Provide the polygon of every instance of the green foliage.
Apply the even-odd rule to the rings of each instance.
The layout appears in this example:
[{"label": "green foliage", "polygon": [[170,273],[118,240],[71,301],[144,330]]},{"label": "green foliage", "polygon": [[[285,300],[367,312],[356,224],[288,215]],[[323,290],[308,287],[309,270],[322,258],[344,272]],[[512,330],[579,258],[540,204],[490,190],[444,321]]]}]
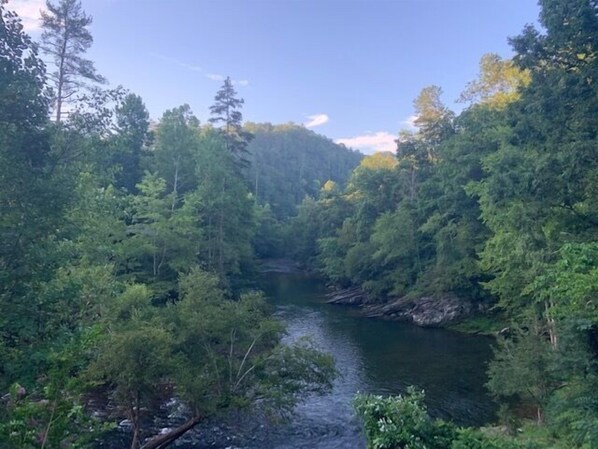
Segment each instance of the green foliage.
[{"label": "green foliage", "polygon": [[284,231],[283,226],[276,218],[273,213],[269,204],[261,206],[257,203],[254,207],[254,211],[257,229],[254,237],[252,243],[255,253],[258,258],[264,258],[281,256],[284,252]]},{"label": "green foliage", "polygon": [[287,412],[306,391],[320,392],[329,389],[334,372],[331,358],[316,351],[306,342],[299,342],[291,346],[281,345],[282,328],[280,323],[270,317],[269,308],[258,294],[243,295],[238,301],[225,300],[216,279],[196,269],[181,281],[182,300],[172,308],[178,352],[184,367],[178,374],[183,396],[198,409],[212,410],[255,403]]},{"label": "green foliage", "polygon": [[109,311],[109,320],[107,324],[109,332],[100,344],[98,351],[98,357],[91,369],[96,376],[109,378],[116,386],[116,394],[126,400],[135,394],[143,395],[154,391],[162,378],[166,374],[169,363],[169,351],[172,343],[169,333],[159,327],[160,322],[158,312],[151,306],[151,296],[149,291],[144,285],[132,285],[127,288],[120,297],[116,299],[113,309]]},{"label": "green foliage", "polygon": [[255,136],[247,147],[250,164],[245,173],[251,191],[258,204],[269,204],[276,219],[284,220],[297,214],[297,208],[306,197],[317,197],[321,188],[330,180],[341,186],[345,185],[352,170],[356,167],[363,156],[359,153],[336,144],[329,139],[301,126],[290,124],[279,125],[248,123],[243,128]]},{"label": "green foliage", "polygon": [[6,407],[0,411],[0,447],[24,449],[43,447],[59,449],[66,446],[76,448],[88,447],[100,434],[112,426],[92,417],[86,412],[83,394],[88,386],[84,380],[78,376],[91,356],[90,352],[98,336],[96,329],[89,329],[57,349],[51,350],[48,356],[48,367],[44,374],[43,388],[30,391],[16,383],[11,387],[7,397]]},{"label": "green foliage", "polygon": [[[148,116],[141,98],[117,91],[93,91],[82,97],[71,116],[57,127],[49,122],[44,67],[15,15],[1,1],[0,90],[6,101],[0,109],[0,315],[0,386],[3,391],[16,384],[0,412],[0,446],[24,448],[85,447],[106,425],[88,415],[85,393],[111,394],[121,413],[133,421],[132,447],[138,448],[143,434],[142,413],[152,414],[156,401],[177,395],[192,410],[191,426],[210,413],[259,404],[271,411],[286,412],[306,393],[328,391],[335,373],[331,359],[303,341],[289,346],[280,343],[283,329],[259,295],[239,295],[253,264],[253,244],[264,256],[278,251],[283,231],[268,205],[260,207],[250,195],[236,161],[238,154],[227,150],[233,132],[246,134],[235,110],[227,133],[200,126],[187,105],[166,112],[152,135],[148,130]],[[78,54],[52,54],[69,64],[68,72],[56,74],[57,121],[61,121],[61,102],[75,93],[76,79],[81,76],[99,80],[90,62],[79,57],[92,41],[85,27],[91,22],[75,0],[51,5],[45,17],[46,43],[51,52],[60,42],[61,17],[72,17]],[[166,436],[171,441],[180,435],[175,432]],[[243,101],[233,98],[233,110]]]},{"label": "green foliage", "polygon": [[150,289],[142,285],[131,285],[112,304],[105,318],[106,333],[97,346],[98,356],[88,369],[88,375],[107,386],[113,386],[116,400],[134,424],[134,440],[143,434],[141,408],[149,408],[155,399],[165,399],[175,391],[178,398],[190,407],[194,417],[203,417],[230,409],[255,405],[279,412],[288,412],[305,393],[329,391],[335,372],[331,358],[318,352],[309,344],[301,342],[288,346],[280,343],[283,328],[280,323],[272,318],[268,307],[259,294],[243,295],[237,300],[227,299],[217,277],[195,267],[180,280],[180,300],[165,308],[152,305]]},{"label": "green foliage", "polygon": [[523,438],[516,439],[505,436],[498,435],[489,435],[480,430],[468,428],[463,428],[457,430],[457,437],[451,444],[450,449],[540,449],[548,446],[535,442]]},{"label": "green foliage", "polygon": [[[134,424],[133,447],[143,438],[141,412],[151,413],[155,400],[175,394],[192,409],[191,426],[205,415],[256,404],[287,413],[303,393],[327,391],[334,373],[331,360],[305,341],[289,346],[281,344],[282,328],[259,295],[245,293],[254,258],[288,254],[319,270],[338,286],[358,286],[380,302],[394,296],[453,295],[500,308],[500,315],[514,320],[489,367],[489,389],[498,397],[533,403],[546,427],[528,427],[517,439],[490,432],[461,429],[429,418],[419,394],[412,392],[401,398],[360,397],[356,403],[372,447],[478,449],[551,447],[598,448],[598,302],[598,168],[596,152],[598,110],[596,49],[598,22],[594,0],[541,0],[543,33],[530,26],[511,41],[516,55],[509,61],[490,54],[482,58],[479,79],[468,85],[462,98],[472,104],[457,116],[442,103],[442,90],[436,86],[425,87],[414,103],[416,130],[399,135],[396,153],[363,157],[297,125],[242,124],[242,103],[228,77],[210,109],[218,129],[200,124],[187,105],[166,111],[152,133],[142,99],[118,89],[81,91],[81,80],[103,81],[84,54],[92,42],[89,18],[76,0],[51,1],[43,18],[43,48],[57,67],[49,76],[15,14],[0,0],[0,356],[0,389],[11,392],[1,412],[0,442],[7,447],[82,447],[101,425],[86,415],[84,393],[99,386],[109,391]],[[63,121],[62,102],[78,97],[74,111]],[[48,120],[52,93],[56,104],[56,124]]]},{"label": "green foliage", "polygon": [[[596,139],[597,135],[596,50],[598,19],[595,2],[584,0],[544,0],[540,17],[545,34],[529,27],[511,41],[516,53],[512,61],[491,54],[482,58],[479,79],[468,85],[461,99],[473,103],[457,117],[443,105],[439,86],[425,87],[414,102],[417,130],[399,135],[396,161],[385,154],[363,160],[343,192],[321,192],[319,199],[305,202],[290,228],[310,242],[299,247],[300,259],[318,267],[326,277],[341,287],[358,286],[382,302],[397,296],[442,295],[450,292],[463,299],[480,303],[481,309],[514,321],[499,345],[489,371],[489,388],[499,397],[519,400],[537,407],[537,420],[545,423],[567,447],[592,447],[595,443],[596,395],[590,391],[595,385],[598,323],[596,306],[598,217]],[[322,225],[332,198],[340,198],[347,206],[329,226]],[[508,447],[508,443],[489,441],[475,443],[478,436],[471,434],[471,447]],[[485,319],[484,328],[496,328],[497,324]]]},{"label": "green foliage", "polygon": [[497,429],[490,429],[458,428],[452,424],[430,418],[423,403],[424,395],[410,387],[404,396],[388,397],[369,395],[358,395],[355,400],[355,407],[364,424],[365,433],[369,449],[538,449],[552,447],[530,439],[526,435],[516,438],[509,437]]},{"label": "green foliage", "polygon": [[448,327],[451,329],[470,334],[476,334],[493,336],[499,334],[501,330],[507,328],[509,324],[504,314],[497,311],[497,313],[490,313],[481,315],[477,315],[466,319]]},{"label": "green foliage", "polygon": [[331,195],[327,193],[325,198],[320,201],[307,197],[299,207],[297,216],[289,220],[287,227],[288,253],[296,259],[307,264],[315,264],[315,257],[318,253],[319,240],[334,236],[338,227],[342,224],[351,209],[351,205],[340,195]]},{"label": "green foliage", "polygon": [[238,172],[234,156],[225,150],[225,143],[221,135],[208,128],[201,133],[199,150],[195,159],[196,169],[195,176],[200,181],[195,193],[196,197],[200,226],[203,231],[203,238],[199,247],[199,258],[202,264],[207,270],[216,272],[220,277],[222,283],[236,290],[242,283],[242,277],[251,270],[253,255],[251,244],[256,228],[256,218],[253,212],[253,204],[246,187]]},{"label": "green foliage", "polygon": [[368,441],[368,449],[443,449],[448,447],[455,436],[456,429],[451,425],[438,420],[432,420],[429,416],[423,401],[424,397],[423,393],[410,388],[404,396],[388,397],[365,395],[359,395],[355,400],[355,407],[364,423],[365,434]]},{"label": "green foliage", "polygon": [[[45,73],[44,64],[38,56],[37,49],[32,44],[30,37],[23,32],[23,27],[20,20],[16,14],[7,8],[6,4],[3,0],[0,4],[0,12],[2,19],[0,26],[0,34],[3,44],[0,48],[0,87],[2,91],[3,105],[0,112],[0,121],[3,127],[3,138],[7,137],[5,128],[9,123],[21,127],[34,127],[45,123],[47,119],[48,105],[49,100],[44,91]],[[33,153],[29,153],[30,158]]]},{"label": "green foliage", "polygon": [[509,396],[518,395],[528,400],[537,407],[537,421],[542,424],[544,417],[544,410],[550,396],[558,387],[562,379],[557,370],[555,364],[557,355],[545,337],[544,330],[541,323],[536,320],[532,319],[527,322],[525,327],[516,328],[514,338],[499,340],[499,346],[495,353],[495,358],[490,364],[488,373],[490,379],[487,385],[491,392],[498,396]]},{"label": "green foliage", "polygon": [[581,376],[570,379],[567,386],[557,391],[551,399],[549,406],[550,427],[554,429],[554,433],[560,436],[565,443],[571,446],[586,449],[597,447],[598,443],[598,394],[598,379],[595,372],[586,377]]},{"label": "green foliage", "polygon": [[550,317],[559,320],[572,319],[577,319],[585,322],[585,326],[590,326],[598,324],[598,305],[594,299],[598,293],[598,242],[589,243],[566,243],[559,250],[558,259],[535,278],[526,290],[532,292],[537,301],[544,301],[551,304]]},{"label": "green foliage", "polygon": [[114,148],[112,163],[121,168],[116,176],[115,184],[131,193],[137,193],[136,186],[141,180],[143,175],[142,164],[150,138],[149,129],[149,114],[141,98],[133,94],[128,94],[120,105],[116,108],[115,115],[118,132],[112,144]]},{"label": "green foliage", "polygon": [[[78,448],[89,447],[89,443],[107,428],[90,419],[85,413],[82,405],[78,403],[70,396],[56,397],[47,390],[42,397],[34,400],[29,398],[12,401],[8,405],[8,409],[3,421],[0,425],[0,447],[4,448],[25,449],[30,449],[42,447],[53,448],[67,447]],[[15,394],[18,389],[23,388],[16,384],[11,390],[11,394]]]},{"label": "green foliage", "polygon": [[182,203],[176,200],[177,196],[175,192],[166,195],[166,182],[155,175],[147,174],[138,186],[140,193],[131,199],[132,210],[131,223],[127,228],[128,238],[124,245],[125,254],[128,271],[141,281],[155,283],[158,290],[167,290],[173,287],[169,283],[175,283],[178,271],[183,270],[194,263],[197,250],[190,242],[196,241],[200,234],[195,216],[196,210],[191,195],[186,195]]},{"label": "green foliage", "polygon": [[167,182],[167,190],[175,195],[172,201],[178,201],[178,195],[193,190],[197,185],[194,157],[197,152],[198,140],[199,122],[187,104],[167,111],[165,111],[155,132],[155,141],[151,149],[153,158],[146,162],[151,172],[154,172]]},{"label": "green foliage", "polygon": [[31,284],[50,278],[54,267],[52,255],[56,248],[54,236],[67,200],[60,192],[59,177],[49,173],[50,159],[50,138],[44,127],[47,123],[48,99],[44,93],[44,67],[30,39],[22,31],[22,26],[16,15],[6,9],[3,1],[0,5],[0,35],[2,42],[0,46],[0,95],[3,99],[0,115],[0,308],[2,312],[0,319],[2,363],[0,369],[0,386],[5,389],[16,380],[13,376],[14,371],[25,372],[21,358],[24,353],[30,355],[30,349],[36,339],[36,324],[32,315],[39,304]]},{"label": "green foliage", "polygon": [[502,109],[520,98],[520,89],[530,83],[530,74],[528,70],[521,70],[510,60],[501,59],[498,55],[490,53],[483,56],[480,62],[480,72],[479,79],[473,82],[469,82],[465,90],[461,95],[460,101],[481,103],[489,106],[492,108]]}]

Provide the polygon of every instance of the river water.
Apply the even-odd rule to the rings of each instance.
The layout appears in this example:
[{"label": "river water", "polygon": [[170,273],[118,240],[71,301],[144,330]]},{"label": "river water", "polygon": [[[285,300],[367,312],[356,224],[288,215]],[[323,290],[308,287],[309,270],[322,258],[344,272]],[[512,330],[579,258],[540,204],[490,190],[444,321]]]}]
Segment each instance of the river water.
[{"label": "river water", "polygon": [[288,326],[288,342],[306,335],[312,338],[317,347],[333,355],[341,376],[336,381],[331,394],[311,397],[299,406],[292,423],[269,430],[268,441],[262,441],[262,446],[274,449],[299,448],[324,449],[365,448],[360,426],[351,404],[356,392],[363,392],[386,395],[403,393],[410,384],[425,391],[428,410],[433,416],[451,420],[461,425],[481,425],[493,420],[496,407],[484,388],[486,365],[491,356],[492,338],[466,335],[441,329],[424,329],[408,324],[363,318],[357,309],[327,304],[323,283],[307,275],[270,273],[265,276],[263,288],[271,303],[275,305],[277,314]]},{"label": "river water", "polygon": [[[425,392],[428,409],[433,416],[451,420],[462,425],[481,425],[493,420],[496,407],[484,389],[486,365],[491,356],[492,338],[465,335],[441,329],[425,329],[408,324],[363,318],[355,308],[327,304],[325,284],[313,277],[297,274],[268,273],[264,275],[262,288],[279,316],[288,328],[287,343],[308,335],[318,348],[331,354],[341,375],[334,383],[333,391],[325,395],[309,397],[297,407],[296,412],[288,424],[269,424],[259,417],[243,412],[228,418],[208,420],[173,444],[180,449],[364,449],[365,444],[360,425],[351,404],[357,392],[387,395],[403,393],[410,384]],[[122,424],[99,443],[98,449],[121,449],[130,446],[130,429]],[[155,432],[173,423],[161,415],[153,424]]]}]

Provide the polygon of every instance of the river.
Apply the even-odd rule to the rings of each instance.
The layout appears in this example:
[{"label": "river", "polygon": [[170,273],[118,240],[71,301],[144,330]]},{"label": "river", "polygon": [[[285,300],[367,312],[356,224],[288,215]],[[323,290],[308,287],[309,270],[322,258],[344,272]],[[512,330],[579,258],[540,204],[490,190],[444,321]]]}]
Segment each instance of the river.
[{"label": "river", "polygon": [[[403,393],[410,384],[425,391],[428,410],[433,416],[448,419],[462,425],[481,425],[493,420],[496,407],[484,389],[486,364],[491,356],[492,338],[466,335],[441,329],[425,329],[410,324],[363,318],[355,308],[327,304],[325,284],[316,278],[300,274],[264,273],[262,288],[276,311],[277,316],[286,323],[288,333],[285,338],[288,343],[305,336],[310,337],[318,348],[333,355],[337,369],[342,374],[335,382],[331,392],[322,396],[311,396],[300,404],[288,424],[269,424],[257,417],[242,411],[223,420],[217,419],[205,421],[178,441],[175,446],[184,449],[364,449],[365,444],[360,425],[351,404],[357,392],[387,395]],[[122,424],[99,443],[98,449],[121,449],[129,445],[130,430]],[[159,416],[154,423],[154,431],[171,424],[165,416]]]},{"label": "river", "polygon": [[270,273],[265,276],[263,288],[271,303],[275,305],[277,315],[286,323],[288,330],[287,340],[291,341],[302,336],[310,336],[318,348],[332,354],[341,375],[334,383],[333,391],[327,395],[310,397],[297,408],[296,415],[290,424],[271,430],[266,447],[274,449],[298,448],[325,449],[358,448],[365,447],[359,424],[351,405],[352,400],[357,392],[380,394],[401,394],[410,384],[425,391],[427,407],[433,416],[449,419],[463,425],[481,425],[493,420],[496,407],[484,388],[486,365],[491,356],[492,338],[466,335],[441,329],[423,329],[409,324],[362,318],[357,309],[327,304],[324,284],[313,277],[297,274]]}]

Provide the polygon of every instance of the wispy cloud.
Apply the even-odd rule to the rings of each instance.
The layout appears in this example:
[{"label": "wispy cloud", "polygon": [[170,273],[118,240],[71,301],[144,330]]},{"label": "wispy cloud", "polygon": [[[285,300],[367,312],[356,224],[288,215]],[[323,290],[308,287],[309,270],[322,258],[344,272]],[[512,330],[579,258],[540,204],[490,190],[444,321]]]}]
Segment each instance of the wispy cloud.
[{"label": "wispy cloud", "polygon": [[[151,55],[162,60],[178,66],[187,70],[202,74],[206,78],[212,81],[220,82],[224,81],[226,77],[223,75],[209,72],[205,70],[201,66],[185,62],[172,57],[157,53],[153,52],[150,52]],[[244,87],[249,85],[249,81],[245,79],[239,80],[232,80],[233,85],[241,86]]]},{"label": "wispy cloud", "polygon": [[203,68],[197,65],[191,64],[184,62],[172,57],[157,53],[151,51],[151,55],[158,58],[162,60],[186,69],[192,71],[200,73],[203,72]]},{"label": "wispy cloud", "polygon": [[213,81],[224,81],[225,77],[224,76],[219,74],[208,73],[204,76],[209,79]]},{"label": "wispy cloud", "polygon": [[396,136],[385,131],[381,131],[377,132],[372,132],[348,138],[337,139],[335,142],[339,144],[343,144],[347,146],[361,151],[366,154],[372,154],[378,152],[394,152],[396,149]]},{"label": "wispy cloud", "polygon": [[329,116],[326,114],[320,113],[322,114],[317,114],[308,116],[308,121],[303,124],[307,128],[311,128],[323,125],[329,121]]},{"label": "wispy cloud", "polygon": [[180,62],[179,65],[191,71],[197,72],[201,72],[204,70],[199,66]]},{"label": "wispy cloud", "polygon": [[41,27],[40,18],[40,10],[45,9],[45,0],[11,0],[6,7],[9,10],[13,10],[18,14],[22,21],[24,31],[29,32],[35,32],[39,31]]}]

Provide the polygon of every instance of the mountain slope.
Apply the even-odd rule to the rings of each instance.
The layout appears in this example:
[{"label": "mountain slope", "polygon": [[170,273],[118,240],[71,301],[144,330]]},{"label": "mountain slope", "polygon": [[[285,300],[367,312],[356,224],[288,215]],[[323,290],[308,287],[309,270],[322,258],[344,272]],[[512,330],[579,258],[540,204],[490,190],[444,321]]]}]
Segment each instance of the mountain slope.
[{"label": "mountain slope", "polygon": [[329,180],[344,185],[353,170],[363,158],[362,154],[335,143],[330,139],[296,124],[273,125],[269,123],[247,123],[244,128],[255,135],[249,147],[251,165],[247,174],[251,184],[251,190],[257,197],[260,204],[269,204],[277,218],[285,218],[294,214],[297,206],[305,196],[316,196],[323,184]]}]

